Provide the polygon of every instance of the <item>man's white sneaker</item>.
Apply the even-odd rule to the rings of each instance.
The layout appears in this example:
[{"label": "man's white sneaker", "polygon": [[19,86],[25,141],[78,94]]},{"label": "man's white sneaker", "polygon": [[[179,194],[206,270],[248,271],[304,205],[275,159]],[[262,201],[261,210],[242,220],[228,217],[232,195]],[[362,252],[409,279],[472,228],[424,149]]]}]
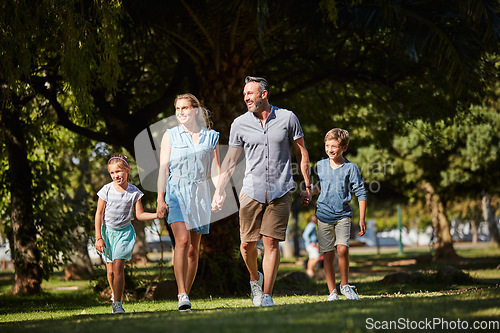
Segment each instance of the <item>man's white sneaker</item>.
[{"label": "man's white sneaker", "polygon": [[275,305],[272,298],[269,294],[263,294],[262,299],[262,307],[268,307],[273,306]]},{"label": "man's white sneaker", "polygon": [[191,310],[191,303],[187,294],[185,293],[180,293],[178,296],[178,310],[182,312],[192,311]]},{"label": "man's white sneaker", "polygon": [[125,311],[122,306],[122,302],[120,301],[115,301],[117,302],[113,302],[112,307],[112,313],[115,314],[124,314],[125,312]]},{"label": "man's white sneaker", "polygon": [[251,294],[251,298],[254,306],[259,308],[262,304],[262,298],[263,290],[262,292],[263,282],[263,274],[260,272],[258,272],[259,276],[259,279],[255,281],[250,281]]},{"label": "man's white sneaker", "polygon": [[356,287],[348,284],[345,285],[341,287],[341,292],[347,299],[352,300],[357,300],[360,298],[354,290]]},{"label": "man's white sneaker", "polygon": [[339,299],[336,289],[334,289],[330,294],[327,299],[327,301],[335,301],[339,300]]}]

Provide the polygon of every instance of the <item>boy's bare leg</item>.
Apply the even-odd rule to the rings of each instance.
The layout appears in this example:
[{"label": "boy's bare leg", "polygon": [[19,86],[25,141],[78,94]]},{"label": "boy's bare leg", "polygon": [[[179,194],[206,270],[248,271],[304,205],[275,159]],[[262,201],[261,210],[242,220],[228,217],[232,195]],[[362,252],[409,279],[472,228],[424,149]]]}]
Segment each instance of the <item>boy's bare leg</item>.
[{"label": "boy's bare leg", "polygon": [[337,245],[338,260],[339,268],[341,279],[340,285],[341,287],[347,284],[348,284],[349,264],[349,247],[342,245]]},{"label": "boy's bare leg", "polygon": [[324,270],[328,288],[330,294],[335,288],[336,290],[335,281],[335,269],[334,265],[335,251],[331,251],[329,252],[325,252],[324,255]]}]

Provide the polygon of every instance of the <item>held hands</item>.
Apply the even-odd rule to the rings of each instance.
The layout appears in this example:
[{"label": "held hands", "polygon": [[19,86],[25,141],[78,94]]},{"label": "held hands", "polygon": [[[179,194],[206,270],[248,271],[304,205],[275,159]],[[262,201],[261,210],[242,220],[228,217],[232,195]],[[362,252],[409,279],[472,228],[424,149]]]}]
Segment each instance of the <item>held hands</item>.
[{"label": "held hands", "polygon": [[310,202],[312,197],[311,192],[308,188],[306,191],[302,191],[300,194],[300,200],[302,205],[304,206],[308,206]]},{"label": "held hands", "polygon": [[226,197],[226,193],[223,189],[222,193],[218,193],[221,191],[216,190],[214,194],[212,203],[211,208],[212,211],[217,211],[221,210]]},{"label": "held hands", "polygon": [[168,212],[169,210],[169,208],[167,204],[162,200],[163,201],[158,201],[157,206],[157,217],[160,218],[164,218]]}]

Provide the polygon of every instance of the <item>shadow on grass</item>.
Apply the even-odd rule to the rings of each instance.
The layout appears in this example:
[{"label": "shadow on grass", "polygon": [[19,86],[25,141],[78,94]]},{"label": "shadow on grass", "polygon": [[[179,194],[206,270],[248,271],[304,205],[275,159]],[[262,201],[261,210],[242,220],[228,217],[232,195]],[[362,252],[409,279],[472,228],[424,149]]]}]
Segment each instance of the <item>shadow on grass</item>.
[{"label": "shadow on grass", "polygon": [[92,292],[88,291],[86,292],[67,292],[55,294],[51,293],[42,293],[41,295],[31,296],[20,296],[4,295],[0,296],[0,314],[25,313],[43,311],[74,310],[82,309],[92,306],[98,306],[102,304]]},{"label": "shadow on grass", "polygon": [[500,288],[475,289],[471,288],[467,293],[428,297],[400,297],[369,299],[356,301],[320,302],[315,303],[278,305],[272,308],[246,308],[195,310],[190,313],[180,313],[176,311],[135,312],[124,315],[78,315],[63,319],[50,319],[1,325],[2,332],[22,332],[26,331],[47,332],[91,332],[95,333],[112,331],[129,332],[146,331],[191,332],[250,332],[261,331],[284,332],[327,332],[336,331],[361,332],[366,330],[367,320],[371,318],[378,321],[395,321],[401,318],[413,321],[436,318],[467,321],[482,320],[498,321],[498,301],[500,294]]}]

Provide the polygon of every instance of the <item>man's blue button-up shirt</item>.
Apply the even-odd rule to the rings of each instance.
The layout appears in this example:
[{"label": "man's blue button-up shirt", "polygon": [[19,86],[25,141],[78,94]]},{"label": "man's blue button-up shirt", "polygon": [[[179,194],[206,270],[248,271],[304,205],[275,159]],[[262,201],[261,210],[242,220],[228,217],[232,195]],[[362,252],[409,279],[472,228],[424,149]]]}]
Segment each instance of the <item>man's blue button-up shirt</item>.
[{"label": "man's blue button-up shirt", "polygon": [[292,171],[291,152],[291,143],[304,135],[298,119],[292,111],[271,106],[271,111],[263,127],[259,118],[251,110],[236,118],[231,126],[229,141],[229,145],[233,147],[243,147],[246,160],[246,167],[242,190],[246,194],[253,199],[262,203],[266,203],[266,192],[268,202],[281,197],[289,191],[295,188]]}]

